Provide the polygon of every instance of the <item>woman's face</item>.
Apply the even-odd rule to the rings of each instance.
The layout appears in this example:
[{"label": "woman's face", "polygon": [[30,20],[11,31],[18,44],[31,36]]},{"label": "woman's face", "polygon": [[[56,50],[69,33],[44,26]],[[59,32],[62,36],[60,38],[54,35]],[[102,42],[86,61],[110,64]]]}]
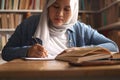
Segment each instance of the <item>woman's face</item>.
[{"label": "woman's face", "polygon": [[67,23],[67,22],[70,18],[72,14],[71,15],[72,11],[71,13],[70,2],[70,0],[56,0],[56,2],[51,5],[48,10],[48,13],[50,20],[54,26],[60,26],[66,23]]}]

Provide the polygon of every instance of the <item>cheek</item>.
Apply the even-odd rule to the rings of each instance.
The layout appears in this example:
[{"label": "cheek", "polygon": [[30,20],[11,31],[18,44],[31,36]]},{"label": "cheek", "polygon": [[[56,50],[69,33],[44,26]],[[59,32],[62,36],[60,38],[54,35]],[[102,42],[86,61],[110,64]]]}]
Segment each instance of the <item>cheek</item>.
[{"label": "cheek", "polygon": [[65,22],[66,22],[70,19],[72,15],[71,14],[67,14],[63,17],[65,17]]},{"label": "cheek", "polygon": [[50,22],[54,23],[54,14],[49,13],[49,18]]},{"label": "cheek", "polygon": [[48,15],[50,20],[52,21],[54,17],[55,13],[53,10],[49,10]]}]

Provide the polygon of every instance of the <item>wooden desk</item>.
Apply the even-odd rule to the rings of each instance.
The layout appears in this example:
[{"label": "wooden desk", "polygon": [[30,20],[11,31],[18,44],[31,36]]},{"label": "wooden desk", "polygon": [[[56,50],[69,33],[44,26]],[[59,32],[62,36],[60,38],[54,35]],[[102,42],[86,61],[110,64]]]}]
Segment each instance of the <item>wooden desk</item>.
[{"label": "wooden desk", "polygon": [[70,66],[67,62],[57,61],[56,60],[50,61],[27,61],[19,60],[16,60],[0,65],[0,80],[89,80],[87,79],[92,80],[119,80],[120,76],[120,65],[103,66],[92,66],[80,67],[76,67]]}]

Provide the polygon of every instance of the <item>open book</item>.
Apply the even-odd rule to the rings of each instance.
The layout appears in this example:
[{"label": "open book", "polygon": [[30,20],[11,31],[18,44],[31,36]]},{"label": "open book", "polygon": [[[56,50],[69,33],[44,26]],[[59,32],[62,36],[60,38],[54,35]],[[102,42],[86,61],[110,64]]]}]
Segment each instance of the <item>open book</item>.
[{"label": "open book", "polygon": [[101,47],[87,47],[83,48],[79,47],[74,47],[76,48],[70,48],[66,50],[65,50],[61,53],[55,57],[50,56],[45,58],[33,58],[25,57],[22,59],[27,60],[59,60],[66,61],[73,65],[102,65],[106,64],[104,65],[108,64],[106,65],[111,64],[117,64],[119,63],[120,65],[120,53],[119,55],[115,55],[116,53],[111,52],[105,48]]},{"label": "open book", "polygon": [[79,48],[80,47],[76,48],[71,49],[71,48],[65,51],[64,51],[55,58],[56,60],[60,60],[65,61],[72,63],[81,63],[86,61],[90,61],[103,59],[107,59],[111,58],[114,53],[112,53],[108,50],[106,48],[100,47],[93,47]]}]

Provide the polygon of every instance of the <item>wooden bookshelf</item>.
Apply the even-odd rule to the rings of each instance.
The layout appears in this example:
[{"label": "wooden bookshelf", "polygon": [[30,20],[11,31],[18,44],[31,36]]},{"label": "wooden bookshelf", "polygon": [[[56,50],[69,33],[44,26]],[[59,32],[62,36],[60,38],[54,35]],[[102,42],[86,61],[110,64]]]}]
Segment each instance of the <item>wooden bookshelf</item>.
[{"label": "wooden bookshelf", "polygon": [[[10,36],[11,35],[13,34],[17,26],[18,25],[26,18],[32,15],[36,14],[40,14],[42,11],[43,7],[45,3],[45,0],[0,0],[0,51],[1,49],[1,44],[3,48],[3,46],[4,46]],[[6,25],[3,25],[4,24]]]}]

